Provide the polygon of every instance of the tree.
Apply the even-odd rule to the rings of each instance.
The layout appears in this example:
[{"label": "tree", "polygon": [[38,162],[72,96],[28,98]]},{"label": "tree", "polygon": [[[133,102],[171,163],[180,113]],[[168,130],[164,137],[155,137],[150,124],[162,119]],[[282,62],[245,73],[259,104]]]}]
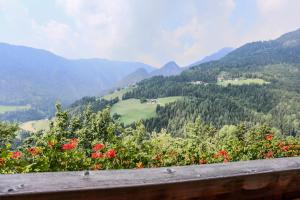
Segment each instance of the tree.
[{"label": "tree", "polygon": [[146,103],[147,101],[147,99],[143,97],[141,98],[140,99],[140,103]]},{"label": "tree", "polygon": [[19,129],[17,125],[15,124],[11,124],[3,122],[0,122],[0,149],[3,148],[8,144],[12,142],[16,135],[17,130]]}]

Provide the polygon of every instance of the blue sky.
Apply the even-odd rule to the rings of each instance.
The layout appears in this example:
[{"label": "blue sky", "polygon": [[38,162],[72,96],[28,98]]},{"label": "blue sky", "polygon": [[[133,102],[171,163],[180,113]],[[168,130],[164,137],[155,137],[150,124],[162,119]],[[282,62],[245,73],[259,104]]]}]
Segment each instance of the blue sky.
[{"label": "blue sky", "polygon": [[238,47],[247,42],[259,40],[267,40],[275,38],[286,32],[300,28],[300,1],[296,0],[0,0],[0,42],[30,46],[48,50],[68,58],[85,58],[96,57],[117,60],[124,60],[139,61],[159,67],[170,60],[174,60],[179,64],[183,66],[194,62],[209,54],[214,52],[223,47]]}]

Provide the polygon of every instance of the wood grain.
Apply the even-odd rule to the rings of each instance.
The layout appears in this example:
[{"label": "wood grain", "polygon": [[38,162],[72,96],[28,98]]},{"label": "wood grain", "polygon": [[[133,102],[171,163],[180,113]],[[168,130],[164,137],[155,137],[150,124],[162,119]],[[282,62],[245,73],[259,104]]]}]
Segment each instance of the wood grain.
[{"label": "wood grain", "polygon": [[83,172],[67,172],[26,174],[0,175],[0,199],[43,199],[47,200],[54,199],[80,199],[85,200],[108,199],[112,200],[117,199],[211,199],[291,199],[300,198],[300,157],[286,158],[263,160],[247,161],[231,163],[163,168],[123,170],[91,171],[89,175],[85,176]]}]

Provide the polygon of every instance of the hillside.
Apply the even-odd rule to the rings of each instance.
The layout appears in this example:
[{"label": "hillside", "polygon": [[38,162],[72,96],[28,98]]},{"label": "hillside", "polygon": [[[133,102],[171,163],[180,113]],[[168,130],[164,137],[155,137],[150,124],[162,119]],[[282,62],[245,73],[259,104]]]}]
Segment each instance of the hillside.
[{"label": "hillside", "polygon": [[300,99],[300,45],[299,41],[300,37],[300,30],[286,34],[274,40],[254,42],[246,44],[235,50],[219,60],[201,64],[193,67],[177,76],[169,77],[155,77],[139,82],[136,88],[124,95],[124,99],[137,98],[157,98],[173,96],[185,96],[189,97],[182,101],[178,101],[156,111],[158,117],[144,121],[148,130],[159,130],[164,127],[176,135],[182,133],[185,122],[194,120],[199,116],[206,122],[218,127],[228,124],[238,124],[242,122],[249,124],[265,123],[277,128],[283,133],[288,134],[298,134],[296,130],[300,130],[300,107],[298,103]]},{"label": "hillside", "polygon": [[32,108],[45,113],[50,112],[55,102],[60,101],[64,104],[68,104],[84,96],[100,95],[102,91],[109,88],[123,78],[137,69],[143,69],[151,73],[153,68],[146,64],[135,62],[127,62],[113,61],[102,59],[86,59],[72,60],[61,57],[47,51],[28,47],[11,45],[0,43],[0,105],[17,106],[31,105]]}]

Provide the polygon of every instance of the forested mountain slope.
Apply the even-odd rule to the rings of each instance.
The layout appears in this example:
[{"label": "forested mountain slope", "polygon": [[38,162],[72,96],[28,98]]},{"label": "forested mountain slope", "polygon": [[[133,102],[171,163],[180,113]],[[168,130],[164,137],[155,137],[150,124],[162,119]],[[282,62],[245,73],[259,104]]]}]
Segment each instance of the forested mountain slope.
[{"label": "forested mountain slope", "polygon": [[133,98],[155,98],[169,96],[186,96],[184,100],[178,101],[163,108],[157,107],[158,117],[145,121],[146,127],[150,130],[158,130],[162,128],[166,128],[175,134],[180,134],[186,121],[195,119],[200,116],[204,121],[213,125],[219,127],[225,124],[235,124],[243,122],[252,124],[261,123],[266,123],[281,130],[282,133],[291,134],[297,134],[300,129],[300,107],[299,103],[300,97],[300,30],[285,34],[276,40],[255,42],[246,44],[230,53],[220,60],[201,64],[183,72],[179,76],[167,77],[155,77],[140,82],[137,87],[123,96],[124,99]]}]

